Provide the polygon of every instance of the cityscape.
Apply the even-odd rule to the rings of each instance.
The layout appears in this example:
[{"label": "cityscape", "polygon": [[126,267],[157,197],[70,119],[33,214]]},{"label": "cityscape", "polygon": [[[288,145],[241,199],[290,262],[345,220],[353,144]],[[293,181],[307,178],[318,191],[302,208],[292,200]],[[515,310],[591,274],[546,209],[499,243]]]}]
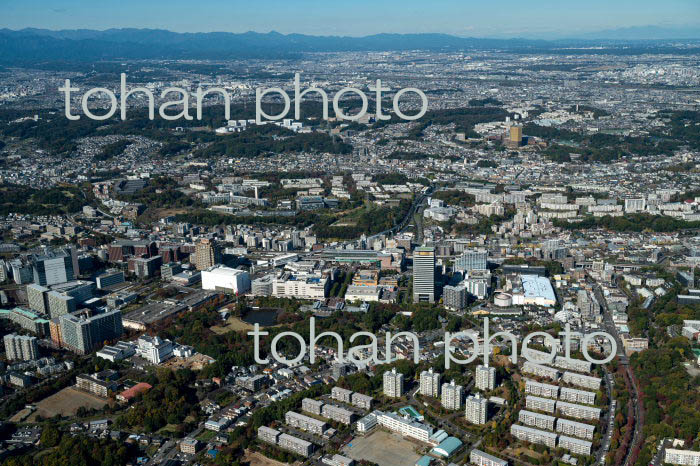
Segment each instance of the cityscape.
[{"label": "cityscape", "polygon": [[0,461],[4,466],[57,465],[600,466],[700,466],[700,36],[632,39],[481,39],[445,34],[382,34],[357,37],[269,33],[183,33],[152,29],[48,29],[11,27],[0,32]]}]

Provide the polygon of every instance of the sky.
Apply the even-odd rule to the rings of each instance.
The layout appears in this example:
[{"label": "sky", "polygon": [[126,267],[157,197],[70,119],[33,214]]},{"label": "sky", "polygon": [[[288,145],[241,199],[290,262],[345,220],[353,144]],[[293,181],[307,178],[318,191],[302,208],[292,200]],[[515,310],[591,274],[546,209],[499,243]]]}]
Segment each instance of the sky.
[{"label": "sky", "polygon": [[247,31],[359,36],[384,32],[393,33],[423,33],[434,32],[473,37],[533,37],[542,38],[575,37],[591,32],[639,26],[686,27],[700,28],[700,0],[419,0],[242,0],[0,0],[0,28],[19,29],[30,27],[50,29],[76,29],[143,28],[166,29],[178,32],[243,32]]}]

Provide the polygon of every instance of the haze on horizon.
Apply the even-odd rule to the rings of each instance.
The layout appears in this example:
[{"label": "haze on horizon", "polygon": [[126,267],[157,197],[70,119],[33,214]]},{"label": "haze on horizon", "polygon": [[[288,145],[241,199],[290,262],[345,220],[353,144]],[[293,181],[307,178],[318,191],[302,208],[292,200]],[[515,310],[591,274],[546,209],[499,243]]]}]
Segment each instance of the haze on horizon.
[{"label": "haze on horizon", "polygon": [[437,0],[432,2],[411,0],[388,0],[380,1],[358,0],[350,4],[309,0],[289,1],[267,0],[262,9],[257,2],[210,0],[197,4],[181,0],[153,0],[149,1],[123,0],[119,2],[87,2],[83,0],[5,0],[0,8],[0,28],[19,29],[25,28],[72,29],[145,28],[165,29],[177,32],[244,32],[248,31],[353,36],[361,36],[382,33],[443,33],[466,37],[510,38],[517,37],[548,39],[583,37],[593,37],[597,34],[614,36],[618,30],[647,39],[649,31],[672,36],[676,30],[679,38],[700,37],[700,3],[695,0],[615,0],[568,1],[544,0],[523,1],[505,0],[494,2],[463,0]]}]

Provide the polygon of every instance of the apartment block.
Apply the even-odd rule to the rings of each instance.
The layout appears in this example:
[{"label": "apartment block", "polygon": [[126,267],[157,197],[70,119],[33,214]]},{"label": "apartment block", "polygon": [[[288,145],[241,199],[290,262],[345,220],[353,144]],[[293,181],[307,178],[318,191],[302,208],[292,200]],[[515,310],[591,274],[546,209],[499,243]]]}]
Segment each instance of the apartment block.
[{"label": "apartment block", "polygon": [[519,422],[526,425],[548,430],[554,430],[556,418],[552,416],[547,415],[525,410],[521,410],[519,413]]},{"label": "apartment block", "polygon": [[562,377],[562,381],[569,384],[585,388],[595,390],[599,389],[602,381],[600,378],[569,372],[564,372]]},{"label": "apartment block", "polygon": [[323,404],[321,411],[321,415],[326,418],[345,424],[350,425],[354,421],[355,417],[354,413],[344,408],[337,406],[329,404]]},{"label": "apartment block", "polygon": [[430,368],[429,370],[421,372],[420,377],[420,382],[419,393],[424,396],[434,397],[438,397],[440,393],[440,380],[441,374],[434,372],[433,368]]},{"label": "apartment block", "polygon": [[528,373],[537,376],[551,379],[552,380],[557,381],[559,377],[559,373],[557,369],[546,366],[528,361],[523,364],[522,369],[523,373]]},{"label": "apartment block", "polygon": [[582,405],[570,403],[562,401],[558,401],[556,404],[556,408],[558,412],[566,416],[580,419],[593,420],[598,420],[600,416],[601,410],[598,408]]},{"label": "apartment block", "polygon": [[328,428],[327,424],[324,422],[289,410],[285,415],[285,423],[291,426],[308,432],[320,435]]},{"label": "apartment block", "polygon": [[535,410],[542,411],[549,413],[554,413],[556,406],[556,401],[549,399],[536,396],[532,395],[528,395],[526,398],[526,408]]},{"label": "apartment block", "polygon": [[590,455],[591,453],[592,443],[588,441],[566,436],[562,434],[559,438],[558,447],[566,449],[570,451],[575,454],[584,455]]},{"label": "apartment block", "polygon": [[575,403],[594,404],[595,402],[596,393],[592,392],[569,388],[563,387],[565,388],[561,388],[560,395],[560,399],[564,401]]},{"label": "apartment block", "polygon": [[339,387],[333,387],[331,391],[331,395],[332,399],[346,403],[351,403],[352,391]]},{"label": "apartment block", "polygon": [[507,466],[508,462],[482,451],[477,449],[473,449],[470,453],[470,458],[469,462],[478,466]]},{"label": "apartment block", "polygon": [[479,365],[476,369],[475,374],[475,387],[480,390],[487,391],[495,389],[496,385],[496,372],[495,368],[483,365]]},{"label": "apartment block", "polygon": [[486,423],[488,416],[488,407],[486,399],[477,394],[478,395],[469,396],[465,402],[465,417],[470,423],[479,425]]},{"label": "apartment block", "polygon": [[595,426],[566,419],[561,418],[557,419],[556,430],[557,432],[568,436],[572,436],[590,440],[592,441],[595,429]]},{"label": "apartment block", "polygon": [[404,389],[404,375],[397,372],[395,368],[390,371],[386,371],[383,376],[383,392],[385,396],[392,397],[399,397],[403,395]]},{"label": "apartment block", "polygon": [[355,392],[351,396],[351,404],[361,409],[368,410],[372,409],[373,398],[370,396]]},{"label": "apartment block", "polygon": [[514,438],[536,444],[542,444],[549,447],[554,448],[556,447],[557,434],[521,425],[514,424],[511,427],[511,434]]},{"label": "apartment block", "polygon": [[462,405],[463,393],[463,387],[459,385],[456,385],[454,379],[450,384],[446,383],[442,385],[442,393],[441,402],[443,407],[449,410],[456,410],[461,409]]},{"label": "apartment block", "polygon": [[322,409],[324,405],[323,401],[319,401],[308,398],[304,398],[302,401],[302,411],[317,415],[321,415]]},{"label": "apartment block", "polygon": [[666,463],[679,465],[690,466],[700,466],[700,452],[696,451],[686,450],[670,449],[666,449],[665,452],[664,462]]},{"label": "apartment block", "polygon": [[307,458],[313,453],[314,447],[312,443],[302,439],[283,433],[279,435],[277,445],[283,449],[297,454]]},{"label": "apartment block", "polygon": [[559,387],[555,385],[547,384],[538,382],[530,379],[525,379],[525,393],[548,398],[552,398],[557,399],[559,391]]}]

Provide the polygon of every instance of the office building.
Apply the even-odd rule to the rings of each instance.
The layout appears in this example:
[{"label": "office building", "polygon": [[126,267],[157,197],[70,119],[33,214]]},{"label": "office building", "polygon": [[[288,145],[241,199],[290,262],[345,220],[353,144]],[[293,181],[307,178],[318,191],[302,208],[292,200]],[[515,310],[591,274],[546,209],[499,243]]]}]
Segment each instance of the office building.
[{"label": "office building", "polygon": [[570,451],[575,454],[582,455],[591,455],[592,443],[588,441],[575,438],[563,435],[560,435],[559,438],[558,447],[566,449]]},{"label": "office building", "polygon": [[489,391],[495,389],[496,385],[496,372],[495,368],[483,365],[479,365],[476,369],[475,374],[475,387],[480,390],[485,391]]},{"label": "office building", "polygon": [[521,410],[519,413],[519,422],[525,425],[530,426],[536,427],[540,429],[550,430],[554,430],[556,418],[552,416],[547,415],[525,410]]},{"label": "office building", "polygon": [[324,422],[293,411],[289,411],[285,413],[285,421],[287,425],[315,434],[322,435],[329,426]]},{"label": "office building", "polygon": [[485,424],[488,417],[488,407],[486,398],[483,398],[478,394],[467,397],[465,404],[465,416],[468,422],[475,424]]},{"label": "office building", "polygon": [[383,376],[383,392],[385,396],[392,397],[401,397],[404,392],[404,375],[396,371],[396,368],[394,368],[390,371],[386,371]]},{"label": "office building", "polygon": [[470,453],[469,462],[475,465],[480,466],[507,466],[508,462],[480,450],[476,449],[472,449]]},{"label": "office building", "polygon": [[558,418],[556,425],[556,430],[557,432],[565,435],[577,437],[585,439],[592,440],[594,434],[595,426],[562,418]]},{"label": "office building", "polygon": [[227,267],[221,265],[209,268],[201,272],[202,284],[202,289],[218,291],[237,295],[247,293],[251,288],[250,275],[246,271]]},{"label": "office building", "polygon": [[48,251],[42,255],[32,255],[29,260],[33,269],[33,279],[34,283],[42,286],[48,286],[63,283],[74,280],[75,276],[72,257],[70,253],[62,250],[60,251]]},{"label": "office building", "polygon": [[124,272],[120,270],[110,270],[96,277],[96,283],[97,289],[102,290],[125,282]]},{"label": "office building", "polygon": [[550,432],[530,427],[514,424],[511,427],[511,435],[516,439],[536,444],[542,444],[551,448],[555,448],[556,446],[557,434]]},{"label": "office building", "polygon": [[444,383],[442,386],[441,403],[444,408],[450,410],[457,410],[461,409],[462,405],[463,393],[463,387],[459,385],[456,385],[454,380],[452,380],[451,383]]},{"label": "office building", "polygon": [[38,340],[36,337],[13,334],[8,334],[3,337],[6,357],[9,361],[17,360],[26,361],[38,359],[39,355],[38,348]]},{"label": "office building", "polygon": [[197,270],[206,270],[222,262],[222,254],[219,246],[214,239],[202,239],[196,244],[194,258],[194,263]]},{"label": "office building", "polygon": [[122,313],[118,310],[112,310],[104,313],[95,315],[91,317],[79,316],[68,314],[60,316],[61,334],[64,346],[80,354],[86,354],[92,351],[96,347],[106,341],[118,338],[123,334],[122,319]]},{"label": "office building", "polygon": [[435,302],[435,248],[423,246],[415,249],[413,256],[413,298],[414,302],[427,302],[431,303]]},{"label": "office building", "polygon": [[434,397],[438,397],[440,393],[440,377],[441,377],[439,373],[434,372],[433,368],[430,368],[429,370],[421,372],[420,377],[419,393],[424,396]]}]

